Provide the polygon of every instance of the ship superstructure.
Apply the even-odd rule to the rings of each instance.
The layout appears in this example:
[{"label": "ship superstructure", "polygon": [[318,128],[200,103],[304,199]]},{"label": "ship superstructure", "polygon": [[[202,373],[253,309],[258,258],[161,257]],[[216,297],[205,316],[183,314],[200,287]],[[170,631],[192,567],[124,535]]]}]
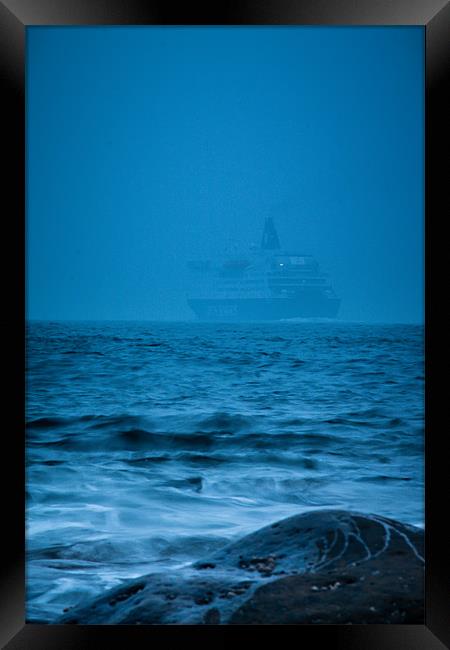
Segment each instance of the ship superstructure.
[{"label": "ship superstructure", "polygon": [[199,319],[212,321],[233,320],[249,321],[260,320],[276,320],[298,318],[335,318],[341,301],[336,295],[326,274],[322,273],[316,260],[310,255],[298,254],[281,249],[277,232],[272,218],[266,218],[260,247],[252,247],[247,255],[230,255],[221,260],[189,261],[188,266],[192,273],[192,284],[193,288],[188,297],[188,303]]}]

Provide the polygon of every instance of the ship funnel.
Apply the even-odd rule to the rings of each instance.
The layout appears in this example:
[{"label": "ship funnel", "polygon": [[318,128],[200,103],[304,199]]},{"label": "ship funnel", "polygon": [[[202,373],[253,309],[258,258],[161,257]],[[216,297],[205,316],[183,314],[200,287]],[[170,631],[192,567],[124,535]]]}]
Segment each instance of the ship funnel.
[{"label": "ship funnel", "polygon": [[269,217],[265,219],[263,235],[261,245],[262,250],[270,250],[279,249],[280,245],[277,232],[274,225],[273,218]]}]

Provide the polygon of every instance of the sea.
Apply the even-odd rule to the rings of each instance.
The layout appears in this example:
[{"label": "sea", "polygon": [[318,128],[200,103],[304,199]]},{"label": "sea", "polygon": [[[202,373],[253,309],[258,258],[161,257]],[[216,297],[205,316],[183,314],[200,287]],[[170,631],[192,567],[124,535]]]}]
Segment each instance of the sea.
[{"label": "sea", "polygon": [[26,588],[27,621],[53,623],[67,610],[126,580],[156,571],[169,571],[203,557],[227,543],[282,518],[311,510],[337,508],[381,515],[424,527],[424,327],[419,325],[393,325],[334,322],[219,323],[177,322],[29,322],[27,326],[26,433]]}]

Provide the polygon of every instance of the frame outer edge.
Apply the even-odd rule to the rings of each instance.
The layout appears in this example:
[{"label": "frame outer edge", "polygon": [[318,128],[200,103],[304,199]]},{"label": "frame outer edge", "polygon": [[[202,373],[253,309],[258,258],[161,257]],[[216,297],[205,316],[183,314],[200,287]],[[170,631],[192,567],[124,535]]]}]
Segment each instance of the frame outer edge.
[{"label": "frame outer edge", "polygon": [[2,599],[0,610],[0,647],[24,627],[25,580],[24,571],[24,425],[24,301],[24,253],[20,252],[24,239],[24,196],[25,186],[24,171],[25,145],[23,131],[24,118],[25,40],[25,27],[17,17],[0,2],[0,80],[2,84],[2,106],[3,120],[1,155],[3,159],[2,192],[2,203],[5,207],[2,222],[3,253],[0,259],[3,294],[0,328],[5,356],[2,369],[6,380],[2,392],[3,412],[12,426],[11,430],[5,425],[3,442],[5,455],[1,475],[3,500],[2,505],[4,526],[2,538],[3,546],[0,579],[0,592]]},{"label": "frame outer edge", "polygon": [[220,3],[215,8],[193,3],[186,5],[171,6],[162,0],[1,0],[25,25],[52,25],[153,24],[166,25],[175,24],[208,25],[212,24],[233,25],[293,25],[297,24],[322,25],[426,25],[445,5],[447,0],[254,0],[230,0]]},{"label": "frame outer edge", "polygon": [[[19,94],[23,107],[24,89],[24,60],[25,24],[0,0],[0,74],[10,94],[3,102],[7,117],[16,106],[15,102]],[[2,606],[0,612],[0,648],[20,630],[24,630],[24,618],[17,613],[23,611],[24,599],[24,573],[19,560],[18,554],[23,551],[23,539],[18,542],[17,535],[8,534],[3,540],[12,553],[8,556],[8,549],[3,553],[9,562],[1,577],[0,593],[7,595],[7,601]],[[448,37],[450,21],[450,5],[446,1],[426,24],[426,83],[427,99],[430,95],[430,91],[442,86],[448,64]],[[426,626],[434,637],[449,645],[450,633],[448,629],[448,587],[443,576],[439,581],[439,570],[433,570],[433,586],[437,592],[439,604],[433,598],[433,610],[427,608],[427,619]],[[15,153],[10,147],[4,149],[4,157],[8,159],[9,153],[9,165],[6,169],[4,188],[4,192],[11,194],[11,206],[18,208],[18,215],[23,208],[20,197],[14,196],[13,188],[17,188],[17,178],[13,178],[18,169],[22,165],[21,173],[23,178],[24,164],[24,150],[17,152],[17,139]],[[17,408],[17,388],[22,386],[21,379],[17,379],[17,354],[15,354],[16,371],[11,377],[8,396],[5,400],[9,410]],[[14,344],[9,354],[17,353],[15,345],[18,337],[12,330],[15,325],[14,319],[9,320],[2,316],[1,326],[6,335],[11,334]],[[427,215],[429,211],[429,196],[432,187],[433,194],[438,191],[437,185],[441,185],[440,199],[443,193],[442,188],[443,170],[438,178],[434,178],[432,185],[427,179],[426,190]],[[433,170],[437,167],[437,149],[443,150],[444,144],[437,142],[435,133],[432,151],[427,143],[427,157],[432,155],[434,161]],[[441,121],[446,114],[443,106],[438,107],[436,100],[427,110],[437,120]],[[439,552],[434,553],[435,566],[444,558],[439,547]],[[13,240],[22,233],[9,224],[7,230],[16,230],[11,237]],[[21,117],[17,115],[12,122],[5,120],[4,124],[8,127],[16,124]],[[4,494],[11,495],[11,484],[7,482]],[[15,464],[16,455],[8,457],[8,464]],[[427,116],[426,134],[429,140],[429,117]],[[17,297],[8,295],[12,305]],[[19,358],[23,360],[23,350],[19,349]],[[6,278],[10,278],[12,268],[9,268]],[[17,289],[16,284],[12,282],[11,291]],[[23,412],[16,421],[23,421]],[[57,20],[50,21],[48,23],[58,24]],[[23,265],[23,257],[17,262]],[[18,516],[11,510],[10,516]],[[12,139],[17,132],[13,131]],[[9,396],[13,402],[7,401]],[[18,562],[11,561],[14,557]],[[18,462],[23,463],[21,457]],[[433,515],[434,522],[437,515]]]},{"label": "frame outer edge", "polygon": [[448,344],[448,333],[439,331],[448,324],[440,309],[442,278],[448,278],[448,237],[444,232],[444,223],[448,215],[448,124],[449,104],[447,96],[450,65],[450,3],[447,3],[426,25],[426,164],[425,192],[426,214],[425,230],[426,306],[426,351],[425,355],[426,371],[426,434],[425,439],[426,497],[426,518],[425,522],[426,544],[426,627],[450,649],[449,604],[450,597],[449,584],[450,566],[448,548],[448,536],[444,534],[443,527],[447,521],[445,507],[448,503],[446,487],[448,472],[448,453],[446,449],[447,437],[444,423],[448,422],[448,413],[444,411],[446,404],[436,396],[440,377],[448,378],[448,364],[446,355],[442,356],[440,342]]}]

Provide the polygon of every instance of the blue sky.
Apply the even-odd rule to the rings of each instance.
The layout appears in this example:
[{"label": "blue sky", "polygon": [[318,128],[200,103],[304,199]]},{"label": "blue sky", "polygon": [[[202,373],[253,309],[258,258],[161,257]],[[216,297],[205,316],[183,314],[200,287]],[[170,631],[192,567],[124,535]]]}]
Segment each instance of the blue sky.
[{"label": "blue sky", "polygon": [[187,259],[218,254],[230,238],[249,244],[259,240],[265,216],[274,216],[282,245],[316,256],[342,298],[341,319],[388,322],[422,322],[424,281],[424,53],[422,28],[226,27],[172,27],[60,28],[31,27],[27,31],[27,316],[40,319],[191,319],[184,297]]}]

